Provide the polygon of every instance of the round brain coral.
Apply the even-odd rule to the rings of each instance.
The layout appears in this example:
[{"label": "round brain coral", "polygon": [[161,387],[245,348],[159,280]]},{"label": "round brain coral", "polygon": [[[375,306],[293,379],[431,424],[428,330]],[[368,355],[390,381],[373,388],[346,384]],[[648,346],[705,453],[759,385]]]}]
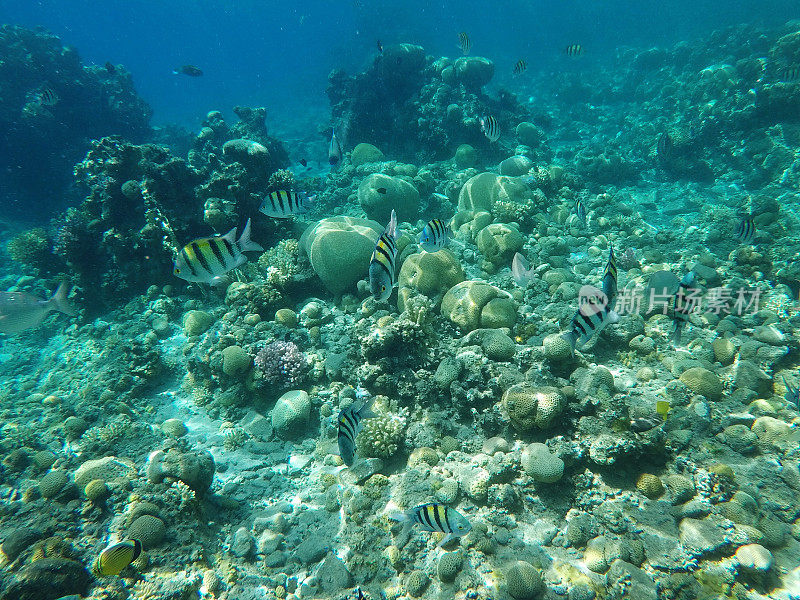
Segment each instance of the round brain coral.
[{"label": "round brain coral", "polygon": [[565,401],[563,394],[555,387],[536,387],[524,382],[510,387],[503,395],[502,404],[509,417],[512,424],[518,431],[526,432],[536,428],[545,429],[551,426],[552,422],[562,411]]},{"label": "round brain coral", "polygon": [[526,473],[533,477],[536,481],[544,483],[554,483],[562,478],[564,470],[564,461],[551,453],[545,444],[539,443],[534,443],[527,446],[523,451],[521,457],[521,464]]},{"label": "round brain coral", "polygon": [[506,582],[509,595],[516,600],[534,600],[540,596],[544,590],[544,584],[538,570],[529,563],[522,561],[517,561],[510,566],[506,571]]}]

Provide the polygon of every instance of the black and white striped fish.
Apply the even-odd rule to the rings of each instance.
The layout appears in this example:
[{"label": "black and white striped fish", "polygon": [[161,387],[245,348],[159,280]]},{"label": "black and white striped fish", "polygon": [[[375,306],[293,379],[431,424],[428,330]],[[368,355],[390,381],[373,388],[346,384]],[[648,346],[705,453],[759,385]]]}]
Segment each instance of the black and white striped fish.
[{"label": "black and white striped fish", "polygon": [[463,31],[458,34],[459,42],[459,47],[463,55],[468,55],[472,46],[471,40],[466,32]]},{"label": "black and white striped fish", "polygon": [[492,116],[486,116],[480,120],[481,131],[486,135],[490,142],[494,142],[498,140],[500,136],[500,129],[499,124],[496,118]]},{"label": "black and white striped fish", "polygon": [[450,236],[450,232],[449,228],[441,219],[435,218],[428,222],[420,234],[419,243],[422,249],[428,252],[436,252],[446,245]]},{"label": "black and white striped fish", "polygon": [[586,218],[586,210],[585,206],[581,200],[577,198],[575,205],[576,215],[584,227],[587,223]]},{"label": "black and white striped fish", "polygon": [[392,210],[389,224],[377,241],[369,264],[369,280],[371,293],[376,300],[384,301],[388,299],[396,282],[396,258],[398,249],[396,242],[399,236],[396,213]]},{"label": "black and white striped fish", "polygon": [[618,271],[612,244],[609,248],[609,255],[607,263],[605,267],[602,283],[603,287],[603,291],[607,298],[610,310],[614,308],[614,304],[617,291],[617,275]]},{"label": "black and white striped fish", "polygon": [[53,106],[57,104],[59,100],[58,95],[50,88],[45,86],[39,89],[34,95],[34,103],[40,106]]},{"label": "black and white striped fish", "polygon": [[306,213],[313,205],[314,197],[304,193],[300,193],[280,190],[271,193],[265,198],[259,209],[260,212],[270,217],[277,218],[288,218],[296,215]]},{"label": "black and white striped fish", "polygon": [[734,233],[736,238],[740,240],[744,244],[750,244],[754,241],[755,235],[755,225],[752,216],[744,216],[737,226]]},{"label": "black and white striped fish", "polygon": [[244,264],[247,260],[243,253],[249,251],[264,251],[260,245],[250,240],[251,223],[249,218],[240,239],[236,240],[237,228],[234,228],[225,235],[197,239],[189,243],[181,250],[176,259],[173,274],[178,277],[190,282],[215,284],[220,282],[222,275]]},{"label": "black and white striped fish", "polygon": [[355,456],[356,444],[355,440],[361,427],[361,420],[366,419],[373,418],[377,416],[371,409],[372,399],[370,397],[362,403],[356,403],[341,410],[337,418],[338,426],[338,446],[340,455],[343,461],[348,467],[353,465]]},{"label": "black and white striped fish", "polygon": [[438,546],[443,546],[452,539],[466,535],[471,529],[471,525],[467,518],[451,507],[437,503],[428,503],[416,507],[404,513],[397,512],[389,515],[391,519],[404,523],[402,535],[406,534],[414,524],[419,524],[425,531],[445,533],[445,537],[439,542]]},{"label": "black and white striped fish", "polygon": [[568,342],[573,350],[580,349],[590,340],[601,332],[607,325],[619,322],[619,315],[610,309],[608,299],[605,293],[598,289],[591,286],[583,286],[579,293],[579,300],[580,304],[578,310],[572,319],[570,331],[562,334],[562,338]]},{"label": "black and white striped fish", "polygon": [[577,57],[583,55],[585,49],[579,44],[569,44],[564,50],[565,54],[570,57]]},{"label": "black and white striped fish", "polygon": [[689,299],[690,290],[696,279],[696,275],[694,271],[689,271],[680,282],[678,289],[675,295],[675,300],[673,313],[674,327],[672,342],[676,345],[680,344],[682,332],[689,319],[689,315],[693,312],[696,307]]},{"label": "black and white striped fish", "polygon": [[515,64],[513,71],[514,75],[519,75],[523,73],[527,68],[527,62],[523,59],[519,59]]}]

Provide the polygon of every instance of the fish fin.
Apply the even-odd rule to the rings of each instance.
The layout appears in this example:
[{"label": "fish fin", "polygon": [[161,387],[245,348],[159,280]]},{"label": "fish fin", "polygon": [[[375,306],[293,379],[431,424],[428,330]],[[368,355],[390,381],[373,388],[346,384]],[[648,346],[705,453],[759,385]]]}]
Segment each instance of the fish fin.
[{"label": "fish fin", "polygon": [[454,533],[447,533],[437,545],[437,547],[441,548],[442,547],[448,543],[457,536],[453,535],[453,534]]},{"label": "fish fin", "polygon": [[376,418],[379,415],[372,410],[372,406],[374,401],[374,397],[366,400],[362,406],[358,411],[361,418],[364,419]]},{"label": "fish fin", "polygon": [[400,512],[393,512],[388,515],[389,519],[402,523],[402,528],[396,537],[396,542],[399,547],[403,547],[409,540],[414,522],[411,511],[406,513]]},{"label": "fish fin", "polygon": [[394,209],[392,209],[390,220],[387,226],[386,230],[387,234],[391,236],[395,240],[399,238],[400,232],[398,226],[396,213]]},{"label": "fish fin", "polygon": [[562,339],[563,339],[570,345],[573,356],[575,351],[577,343],[577,337],[575,333],[570,331],[561,335]]},{"label": "fish fin", "polygon": [[238,246],[242,252],[249,251],[264,251],[263,247],[250,239],[251,229],[251,220],[248,218],[247,222],[241,236],[238,241]]},{"label": "fish fin", "polygon": [[76,314],[76,310],[68,300],[67,297],[69,290],[66,283],[62,282],[50,300],[52,308],[69,316],[73,316]]},{"label": "fish fin", "polygon": [[674,330],[672,336],[671,340],[674,346],[680,345],[681,341],[682,331],[682,326],[680,322],[676,321]]},{"label": "fish fin", "polygon": [[234,227],[221,238],[225,239],[231,243],[234,244],[236,243],[238,228],[239,227]]}]

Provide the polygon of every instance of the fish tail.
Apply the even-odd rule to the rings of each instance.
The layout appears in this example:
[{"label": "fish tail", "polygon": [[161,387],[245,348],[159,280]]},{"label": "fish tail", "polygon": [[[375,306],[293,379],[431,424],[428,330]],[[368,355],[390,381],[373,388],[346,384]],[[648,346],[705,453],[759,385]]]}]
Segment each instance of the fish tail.
[{"label": "fish tail", "polygon": [[73,316],[76,314],[76,310],[68,300],[67,297],[69,290],[66,283],[62,282],[57,289],[50,300],[51,305],[53,309],[68,315],[69,316]]},{"label": "fish tail", "polygon": [[397,534],[398,545],[404,546],[407,541],[414,523],[413,516],[413,511],[407,512],[393,512],[388,515],[389,519],[402,523],[402,528],[398,535]]},{"label": "fish tail", "polygon": [[247,251],[264,251],[263,247],[250,239],[251,231],[251,221],[249,218],[238,242],[239,247],[242,252]]},{"label": "fish tail", "polygon": [[370,398],[366,400],[362,406],[358,411],[359,415],[361,419],[365,419],[376,418],[378,415],[372,408],[374,397],[370,397]]},{"label": "fish tail", "polygon": [[397,223],[397,218],[396,213],[394,209],[392,209],[390,220],[387,226],[387,232],[392,238],[396,240],[399,238],[400,232]]}]

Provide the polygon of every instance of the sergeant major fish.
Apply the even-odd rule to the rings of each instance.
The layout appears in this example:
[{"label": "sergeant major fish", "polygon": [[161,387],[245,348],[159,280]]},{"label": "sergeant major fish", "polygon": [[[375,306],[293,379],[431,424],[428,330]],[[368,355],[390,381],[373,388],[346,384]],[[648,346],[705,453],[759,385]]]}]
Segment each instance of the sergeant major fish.
[{"label": "sergeant major fish", "polygon": [[680,343],[682,332],[689,319],[689,315],[695,308],[688,298],[687,292],[695,281],[696,275],[694,271],[689,271],[680,282],[678,290],[675,296],[675,302],[673,314],[674,325],[675,325],[672,338],[673,344],[677,345]]},{"label": "sergeant major fish", "polygon": [[471,525],[467,519],[453,508],[439,503],[428,503],[416,507],[404,513],[396,512],[389,515],[390,519],[404,523],[401,535],[406,535],[414,524],[420,524],[424,531],[446,533],[445,537],[439,542],[438,547],[443,546],[452,539],[466,535],[471,529]]},{"label": "sergeant major fish", "polygon": [[272,218],[288,218],[297,215],[306,213],[313,205],[315,197],[304,193],[293,192],[282,190],[272,192],[265,197],[259,209],[260,212]]},{"label": "sergeant major fish", "polygon": [[480,124],[481,130],[490,142],[496,142],[500,137],[500,127],[496,118],[492,116],[487,116],[479,120]]},{"label": "sergeant major fish", "polygon": [[75,308],[67,301],[68,290],[66,284],[62,283],[50,299],[44,300],[26,292],[10,291],[0,292],[0,333],[8,334],[20,332],[38,326],[50,311],[58,311],[71,316],[75,316]]},{"label": "sergeant major fish", "polygon": [[185,246],[176,257],[173,275],[190,282],[216,284],[220,282],[223,275],[247,262],[244,252],[251,251],[263,251],[262,246],[250,240],[251,223],[249,218],[240,239],[236,240],[237,228],[235,227],[225,235],[196,239]]},{"label": "sergeant major fish", "polygon": [[755,237],[755,225],[752,216],[744,216],[737,226],[734,234],[736,238],[746,245],[752,244]]},{"label": "sergeant major fish", "polygon": [[399,237],[396,213],[392,209],[390,220],[385,230],[376,242],[369,266],[369,280],[371,293],[376,300],[383,301],[389,298],[396,281],[396,262],[397,248],[396,241]]},{"label": "sergeant major fish", "polygon": [[604,274],[602,282],[604,292],[608,300],[609,308],[613,308],[616,294],[617,292],[617,275],[618,271],[612,244],[609,247],[609,255],[607,263],[604,270]]},{"label": "sergeant major fish", "polygon": [[577,198],[575,205],[575,209],[577,217],[580,221],[585,228],[587,223],[586,218],[586,210],[585,206],[581,200]]},{"label": "sergeant major fish", "polygon": [[435,218],[428,222],[423,229],[420,235],[419,242],[421,248],[427,252],[436,252],[446,245],[450,236],[449,228],[441,219]]},{"label": "sergeant major fish", "polygon": [[355,456],[356,445],[355,441],[361,427],[361,423],[363,419],[373,418],[377,416],[371,409],[372,399],[368,398],[363,403],[351,405],[341,410],[337,418],[338,426],[338,433],[337,437],[339,452],[342,459],[347,466],[352,466]]},{"label": "sergeant major fish", "polygon": [[607,325],[619,322],[619,315],[610,309],[607,296],[598,289],[591,286],[584,286],[578,295],[588,301],[581,303],[571,322],[571,330],[561,335],[570,345],[572,350],[580,349],[590,340],[600,333]]}]

